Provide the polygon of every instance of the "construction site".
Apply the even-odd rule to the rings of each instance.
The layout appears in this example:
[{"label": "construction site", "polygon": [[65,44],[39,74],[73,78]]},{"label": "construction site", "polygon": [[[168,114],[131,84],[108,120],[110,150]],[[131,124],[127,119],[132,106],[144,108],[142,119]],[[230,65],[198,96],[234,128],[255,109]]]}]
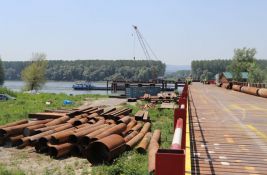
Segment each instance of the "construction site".
[{"label": "construction site", "polygon": [[[37,154],[44,154],[58,160],[72,156],[88,160],[87,166],[96,166],[104,164],[111,166],[114,161],[125,152],[133,150],[148,157],[147,161],[147,173],[160,175],[165,174],[247,174],[265,174],[267,161],[266,128],[266,104],[267,90],[263,88],[258,88],[243,86],[239,89],[233,86],[233,90],[215,86],[215,84],[204,84],[195,82],[191,85],[185,84],[182,93],[178,96],[173,93],[161,93],[156,96],[145,94],[139,98],[144,105],[133,113],[133,109],[127,107],[101,106],[91,105],[69,110],[63,109],[47,110],[29,114],[27,119],[9,123],[0,127],[0,139],[2,147],[0,153],[15,146],[18,151],[26,149]],[[149,108],[170,108],[173,113],[170,131],[172,136],[172,140],[167,140],[169,147],[161,147],[161,139],[165,140],[166,135],[157,127],[152,128],[155,118],[150,119]]]}]

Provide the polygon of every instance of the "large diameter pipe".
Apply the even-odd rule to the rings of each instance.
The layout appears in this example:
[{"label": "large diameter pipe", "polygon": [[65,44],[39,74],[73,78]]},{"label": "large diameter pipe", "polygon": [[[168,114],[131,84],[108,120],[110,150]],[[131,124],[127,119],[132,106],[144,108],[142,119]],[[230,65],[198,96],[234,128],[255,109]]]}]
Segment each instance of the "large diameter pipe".
[{"label": "large diameter pipe", "polygon": [[4,137],[12,135],[17,135],[22,134],[24,128],[35,125],[40,124],[44,124],[51,121],[51,119],[45,119],[47,120],[33,121],[23,124],[18,125],[2,128],[0,130],[0,137]]},{"label": "large diameter pipe", "polygon": [[171,149],[181,149],[182,136],[183,124],[183,119],[179,118],[178,120],[177,118],[176,126],[172,142]]},{"label": "large diameter pipe", "polygon": [[142,153],[142,154],[146,153],[147,148],[149,144],[152,134],[153,133],[150,132],[146,133],[146,134],[136,148],[136,149],[138,153]]},{"label": "large diameter pipe", "polygon": [[155,171],[155,158],[157,151],[159,148],[160,134],[160,130],[155,130],[151,138],[150,143],[148,149],[148,172],[151,173]]},{"label": "large diameter pipe", "polygon": [[66,155],[69,154],[74,145],[70,143],[62,143],[64,144],[56,145],[50,145],[49,148],[49,155],[52,157],[58,158]]},{"label": "large diameter pipe", "polygon": [[24,119],[19,121],[18,121],[6,124],[7,125],[2,125],[1,124],[0,129],[3,128],[9,127],[17,125],[19,125],[23,124],[28,123],[28,120]]},{"label": "large diameter pipe", "polygon": [[118,156],[123,152],[125,151],[125,143],[124,138],[117,134],[113,134],[94,142],[90,144],[86,151],[86,156],[89,162],[95,165],[98,164],[107,163],[114,159],[114,158]]},{"label": "large diameter pipe", "polygon": [[241,92],[247,93],[248,94],[257,96],[258,94],[258,92],[259,88],[253,87],[252,87],[245,86],[241,87]]},{"label": "large diameter pipe", "polygon": [[265,88],[260,88],[258,91],[258,95],[261,97],[267,98],[267,89]]}]

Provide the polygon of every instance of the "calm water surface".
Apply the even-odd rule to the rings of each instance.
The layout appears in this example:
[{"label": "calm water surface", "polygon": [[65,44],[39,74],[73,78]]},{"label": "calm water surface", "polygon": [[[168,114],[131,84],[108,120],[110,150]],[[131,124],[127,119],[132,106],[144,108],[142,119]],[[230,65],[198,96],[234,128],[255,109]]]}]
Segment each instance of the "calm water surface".
[{"label": "calm water surface", "polygon": [[[40,92],[51,93],[58,93],[75,94],[73,95],[82,94],[94,94],[111,95],[115,95],[124,94],[124,91],[117,91],[116,93],[110,92],[112,91],[94,90],[82,90],[84,91],[77,90],[73,90],[72,88],[72,84],[73,86],[74,82],[68,82],[52,81],[48,81],[40,91]],[[5,81],[4,84],[4,86],[15,91],[20,91],[22,90],[24,86],[24,82],[22,81]],[[100,82],[93,82],[92,84],[96,86],[106,86],[106,83]]]}]

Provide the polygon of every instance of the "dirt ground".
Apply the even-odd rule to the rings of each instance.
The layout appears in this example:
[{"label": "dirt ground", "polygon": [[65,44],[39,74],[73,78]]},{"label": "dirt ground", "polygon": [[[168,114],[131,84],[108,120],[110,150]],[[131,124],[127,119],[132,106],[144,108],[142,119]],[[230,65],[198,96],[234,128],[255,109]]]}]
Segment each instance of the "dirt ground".
[{"label": "dirt ground", "polygon": [[[70,157],[62,159],[54,159],[49,156],[44,154],[36,153],[34,147],[27,147],[23,149],[0,147],[0,164],[7,168],[11,168],[20,169],[28,175],[86,175],[91,174],[91,166],[87,159],[84,159],[76,157]],[[89,99],[84,104],[82,107],[87,106],[98,106],[102,105],[107,106],[117,106],[121,104],[126,103],[126,99],[107,98],[105,99],[101,99],[93,101]]]}]

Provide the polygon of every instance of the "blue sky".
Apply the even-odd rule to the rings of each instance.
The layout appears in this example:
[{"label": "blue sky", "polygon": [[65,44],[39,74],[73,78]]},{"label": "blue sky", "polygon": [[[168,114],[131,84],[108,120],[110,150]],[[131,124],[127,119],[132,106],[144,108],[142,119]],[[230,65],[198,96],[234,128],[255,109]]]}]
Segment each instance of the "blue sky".
[{"label": "blue sky", "polygon": [[[193,0],[179,1],[163,0],[159,1],[155,0],[136,0],[132,1],[120,0],[32,0],[0,0],[0,54],[3,60],[29,60],[33,52],[42,52],[46,53],[48,59],[64,59],[68,60],[83,59],[133,59],[133,34],[132,24],[137,25],[144,36],[159,58],[167,64],[180,65],[190,64],[191,60],[198,59],[232,58],[234,48],[249,47],[256,48],[258,52],[256,56],[260,59],[267,59],[267,1],[263,0]],[[135,54],[138,59],[145,57],[138,42],[136,48]]]}]

